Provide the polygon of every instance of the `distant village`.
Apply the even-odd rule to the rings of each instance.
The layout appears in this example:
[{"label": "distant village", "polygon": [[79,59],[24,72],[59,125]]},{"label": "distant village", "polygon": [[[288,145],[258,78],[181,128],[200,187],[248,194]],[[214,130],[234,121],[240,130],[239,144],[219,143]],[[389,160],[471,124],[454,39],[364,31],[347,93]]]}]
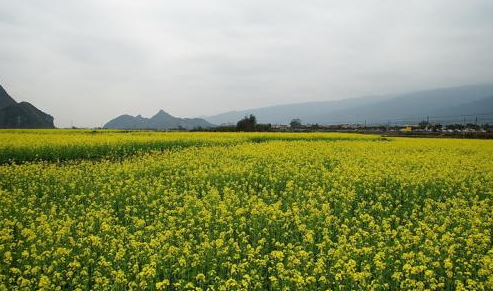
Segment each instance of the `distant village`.
[{"label": "distant village", "polygon": [[330,125],[308,124],[303,124],[301,119],[294,119],[288,124],[265,124],[257,123],[254,115],[245,116],[245,117],[236,124],[231,123],[223,124],[209,129],[197,128],[192,131],[256,131],[285,132],[352,132],[381,134],[387,136],[428,136],[459,137],[461,136],[469,138],[493,138],[493,124],[485,123],[452,123],[448,124],[432,123],[426,120],[419,122],[404,124],[338,124]]}]

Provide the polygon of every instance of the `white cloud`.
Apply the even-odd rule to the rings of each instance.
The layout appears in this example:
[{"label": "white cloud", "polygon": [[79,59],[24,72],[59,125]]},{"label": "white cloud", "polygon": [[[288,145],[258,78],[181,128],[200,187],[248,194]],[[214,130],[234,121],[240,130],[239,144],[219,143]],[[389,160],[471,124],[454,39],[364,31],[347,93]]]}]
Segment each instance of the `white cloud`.
[{"label": "white cloud", "polygon": [[31,102],[55,116],[57,125],[97,126],[122,113],[151,115],[161,108],[179,116],[205,115],[230,110],[293,102],[336,99],[367,94],[384,93],[491,81],[493,76],[493,17],[493,2],[489,0],[460,1],[456,0],[374,1],[363,0],[347,1],[214,0],[210,1],[175,0],[167,1],[94,0],[80,1],[4,1],[0,3],[0,81],[14,98]]}]

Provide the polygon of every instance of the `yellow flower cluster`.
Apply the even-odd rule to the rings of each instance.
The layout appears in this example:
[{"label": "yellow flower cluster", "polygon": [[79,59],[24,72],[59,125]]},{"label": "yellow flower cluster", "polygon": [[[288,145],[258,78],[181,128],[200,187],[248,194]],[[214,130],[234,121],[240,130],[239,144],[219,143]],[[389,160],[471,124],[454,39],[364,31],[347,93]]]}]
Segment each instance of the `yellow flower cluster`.
[{"label": "yellow flower cluster", "polygon": [[[0,167],[0,290],[493,290],[493,141],[441,139],[381,139],[375,136],[327,134],[219,133],[183,133],[59,131],[9,131],[0,134],[10,138],[0,140],[0,148],[4,163]],[[48,153],[59,151],[64,163],[33,160],[31,155],[37,151]],[[131,156],[113,150],[127,143],[142,145]],[[164,142],[170,144],[188,141],[190,146],[160,148],[146,145]],[[72,148],[82,149],[82,154],[70,155]],[[99,145],[105,145],[105,154],[98,154]]]}]

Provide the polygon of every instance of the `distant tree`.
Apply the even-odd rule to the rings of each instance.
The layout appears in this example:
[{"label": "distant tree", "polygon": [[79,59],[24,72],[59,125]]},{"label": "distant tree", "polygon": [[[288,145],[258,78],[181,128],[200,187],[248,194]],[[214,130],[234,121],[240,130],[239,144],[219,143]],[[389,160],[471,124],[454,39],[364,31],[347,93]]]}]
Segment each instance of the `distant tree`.
[{"label": "distant tree", "polygon": [[473,123],[468,123],[466,126],[466,128],[477,130],[480,130],[481,128],[481,126]]},{"label": "distant tree", "polygon": [[427,120],[423,120],[419,123],[419,127],[424,129],[425,128],[429,125],[429,122]]},{"label": "distant tree", "polygon": [[290,123],[290,127],[293,128],[297,128],[301,127],[302,124],[300,119],[298,118],[294,118],[296,119],[292,119]]},{"label": "distant tree", "polygon": [[457,123],[453,124],[450,124],[446,125],[446,129],[449,130],[462,130],[466,127],[462,124]]},{"label": "distant tree", "polygon": [[236,126],[232,125],[223,125],[225,126],[220,126],[211,128],[211,131],[222,132],[233,132],[237,131]]},{"label": "distant tree", "polygon": [[236,129],[238,131],[254,131],[257,123],[256,117],[252,114],[249,115],[251,116],[245,116],[244,118],[237,122]]},{"label": "distant tree", "polygon": [[435,132],[442,130],[443,127],[442,124],[438,123],[437,124],[433,124],[432,127],[432,131]]},{"label": "distant tree", "polygon": [[194,127],[188,131],[207,131],[207,128],[203,128],[202,126],[196,126],[198,127]]},{"label": "distant tree", "polygon": [[266,132],[270,131],[272,126],[270,125],[272,124],[257,124],[255,127],[255,131]]}]

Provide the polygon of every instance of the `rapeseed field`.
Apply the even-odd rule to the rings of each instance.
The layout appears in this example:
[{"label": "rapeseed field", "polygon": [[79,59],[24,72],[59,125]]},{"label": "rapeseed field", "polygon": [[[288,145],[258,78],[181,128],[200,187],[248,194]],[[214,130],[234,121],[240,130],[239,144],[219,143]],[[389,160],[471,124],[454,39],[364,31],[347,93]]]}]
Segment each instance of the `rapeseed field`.
[{"label": "rapeseed field", "polygon": [[493,290],[493,141],[485,140],[382,138],[370,135],[313,133],[184,133],[93,131],[14,131],[0,132],[0,290]]}]

